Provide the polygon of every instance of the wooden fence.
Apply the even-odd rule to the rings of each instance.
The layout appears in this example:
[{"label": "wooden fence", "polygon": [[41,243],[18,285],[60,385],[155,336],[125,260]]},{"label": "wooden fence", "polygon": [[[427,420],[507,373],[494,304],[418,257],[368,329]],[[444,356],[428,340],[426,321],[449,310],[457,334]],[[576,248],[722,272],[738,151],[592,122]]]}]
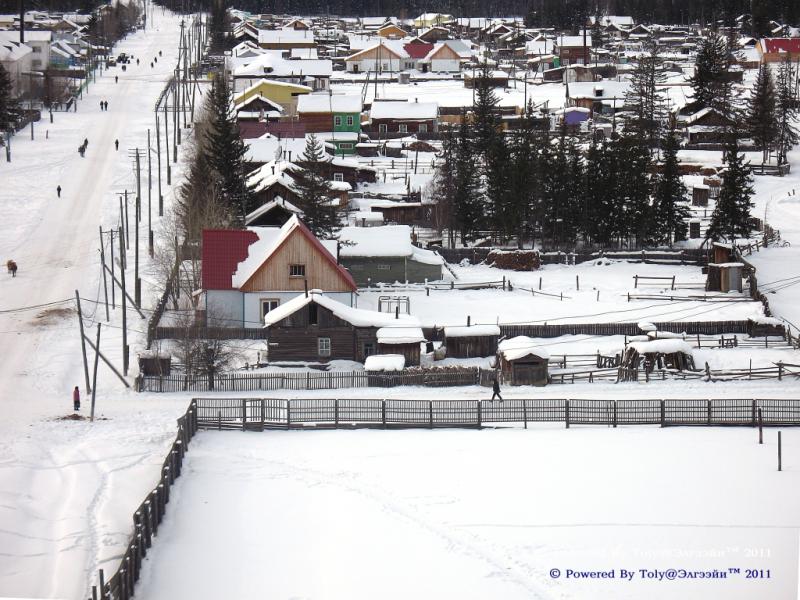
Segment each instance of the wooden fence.
[{"label": "wooden fence", "polygon": [[701,425],[725,425],[758,426],[761,411],[761,424],[770,426],[800,425],[800,399],[686,399],[664,400],[524,399],[510,399],[503,402],[482,400],[309,399],[236,399],[196,398],[197,425],[202,428],[217,429],[252,430],[313,428],[413,428],[480,427],[500,423],[526,424],[537,422],[561,422],[567,426],[585,424],[615,426],[622,425],[658,425],[662,426]]},{"label": "wooden fence", "polygon": [[408,370],[392,373],[357,371],[335,372],[268,372],[254,373],[243,372],[214,374],[213,379],[207,375],[138,376],[135,389],[142,392],[173,392],[190,391],[195,392],[218,391],[232,392],[282,390],[310,390],[372,387],[385,388],[404,386],[444,387],[478,385],[490,386],[495,371],[476,368],[466,368],[457,370],[434,369],[426,370]]},{"label": "wooden fence", "polygon": [[[614,322],[616,323],[581,323],[500,325],[501,335],[511,337],[522,335],[531,337],[544,338],[559,337],[565,335],[625,335],[630,336],[641,335],[642,331],[636,323]],[[746,320],[737,321],[713,321],[691,322],[686,321],[672,322],[659,322],[653,323],[659,331],[692,335],[746,334],[751,331],[752,323]]]},{"label": "wooden fence", "polygon": [[[538,254],[542,264],[574,264],[604,258],[649,263],[670,264],[707,265],[707,255],[703,249],[685,249],[676,251],[660,250],[599,251],[595,252],[551,252],[543,251]],[[448,262],[456,264],[467,258],[473,265],[484,261],[492,250],[507,250],[507,248],[477,247],[473,248],[446,248],[442,247],[435,250]]]},{"label": "wooden fence", "polygon": [[163,519],[170,496],[170,488],[180,475],[184,456],[192,439],[197,432],[198,426],[196,402],[192,401],[185,414],[179,418],[176,438],[162,465],[158,484],[144,499],[133,515],[133,534],[116,572],[106,581],[103,568],[99,570],[98,584],[92,588],[92,597],[101,600],[128,600],[134,596],[134,587],[139,578],[143,561]]}]

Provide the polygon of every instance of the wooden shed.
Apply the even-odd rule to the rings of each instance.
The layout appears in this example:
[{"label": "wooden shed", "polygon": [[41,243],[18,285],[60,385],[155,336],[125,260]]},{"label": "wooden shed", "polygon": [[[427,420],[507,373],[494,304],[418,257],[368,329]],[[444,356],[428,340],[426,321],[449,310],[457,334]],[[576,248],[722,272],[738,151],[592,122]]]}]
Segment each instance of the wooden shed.
[{"label": "wooden shed", "polygon": [[382,354],[402,355],[405,359],[405,366],[418,366],[420,362],[421,345],[425,340],[421,327],[395,326],[379,328],[376,333],[378,348],[378,354]]},{"label": "wooden shed", "polygon": [[465,326],[444,326],[444,345],[447,350],[447,358],[470,358],[494,356],[497,352],[500,329],[497,325],[470,325]]},{"label": "wooden shed", "polygon": [[548,375],[549,353],[542,348],[538,347],[533,339],[525,336],[518,336],[503,341],[499,343],[497,355],[497,363],[504,383],[510,385],[528,385],[543,386],[548,383]]},{"label": "wooden shed", "polygon": [[741,292],[744,288],[742,283],[744,264],[739,262],[727,262],[725,263],[709,263],[706,287],[706,291],[718,291],[724,293],[735,291]]}]

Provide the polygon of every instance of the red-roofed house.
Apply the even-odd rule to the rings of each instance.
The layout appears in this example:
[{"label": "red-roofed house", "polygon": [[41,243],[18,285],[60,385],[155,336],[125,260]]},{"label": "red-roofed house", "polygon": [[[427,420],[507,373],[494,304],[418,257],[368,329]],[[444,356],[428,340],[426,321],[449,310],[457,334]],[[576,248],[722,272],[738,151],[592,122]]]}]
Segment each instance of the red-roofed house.
[{"label": "red-roofed house", "polygon": [[763,38],[758,41],[756,47],[763,62],[771,63],[784,61],[787,57],[792,61],[796,61],[800,60],[800,38]]},{"label": "red-roofed house", "polygon": [[352,307],[357,286],[349,272],[336,261],[336,241],[321,243],[295,215],[281,227],[253,227],[246,230],[204,230],[203,235],[203,264],[202,277],[207,326],[257,328],[263,326],[263,318],[268,312],[309,289],[320,289],[333,299]]}]

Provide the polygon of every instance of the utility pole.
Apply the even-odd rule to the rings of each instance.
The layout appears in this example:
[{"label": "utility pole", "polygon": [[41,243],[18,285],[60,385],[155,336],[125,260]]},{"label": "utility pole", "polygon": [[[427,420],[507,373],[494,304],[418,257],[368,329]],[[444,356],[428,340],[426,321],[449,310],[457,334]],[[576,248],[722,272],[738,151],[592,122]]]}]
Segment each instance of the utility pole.
[{"label": "utility pole", "polygon": [[141,216],[140,206],[141,192],[141,184],[140,161],[139,149],[137,147],[136,152],[137,190],[136,198],[135,219],[135,267],[134,296],[136,305],[140,307],[141,297],[141,282],[139,276],[139,227]]},{"label": "utility pole", "polygon": [[79,321],[81,340],[85,381],[85,385],[86,393],[91,393],[91,388],[89,382],[88,362],[87,362],[85,338],[80,298],[77,288],[75,291],[77,310]]},{"label": "utility pole", "polygon": [[[121,299],[122,317],[122,342],[123,364],[123,372],[125,376],[127,376],[129,363],[127,340],[127,310],[125,268],[121,268],[121,281],[122,295]],[[122,228],[121,225],[119,231],[120,252],[121,256],[123,251],[123,243]]]},{"label": "utility pole", "polygon": [[156,134],[157,156],[158,184],[159,211],[158,213],[159,217],[163,217],[163,197],[162,193],[161,170],[160,138],[159,123],[159,118],[156,112]]},{"label": "utility pole", "polygon": [[115,290],[116,286],[115,277],[114,270],[115,272],[114,249],[114,230],[113,228],[108,231],[110,238],[110,251],[111,273],[112,279],[111,283],[112,289],[112,309],[116,310],[115,301]]},{"label": "utility pole", "polygon": [[149,127],[147,131],[148,147],[148,248],[150,257],[152,258],[154,253],[153,242],[154,244],[152,225],[152,181],[151,140],[151,133]]},{"label": "utility pole", "polygon": [[164,99],[164,126],[165,136],[166,168],[167,185],[171,185],[171,169],[169,157],[169,124],[167,108],[169,93],[167,93]]},{"label": "utility pole", "polygon": [[100,241],[100,245],[101,265],[103,277],[103,285],[105,305],[106,317],[108,323],[110,319],[108,303],[108,292],[107,285],[106,268],[104,246],[102,226],[99,227]]},{"label": "utility pole", "polygon": [[100,353],[100,344],[101,324],[97,322],[97,334],[95,348],[95,355],[93,372],[91,404],[90,421],[94,422],[96,389],[96,383],[98,364]]}]

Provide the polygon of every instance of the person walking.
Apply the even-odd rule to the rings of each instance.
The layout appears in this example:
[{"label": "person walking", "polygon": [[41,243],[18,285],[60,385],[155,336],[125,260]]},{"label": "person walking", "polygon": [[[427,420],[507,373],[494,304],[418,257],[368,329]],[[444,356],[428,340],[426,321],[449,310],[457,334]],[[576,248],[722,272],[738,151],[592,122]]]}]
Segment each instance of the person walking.
[{"label": "person walking", "polygon": [[77,385],[74,387],[73,394],[73,402],[74,410],[76,411],[80,410],[80,395],[79,388]]},{"label": "person walking", "polygon": [[499,382],[496,376],[493,378],[493,382],[492,386],[493,392],[491,399],[492,403],[496,396],[500,402],[503,402],[500,392],[500,387]]},{"label": "person walking", "polygon": [[100,107],[102,112],[104,109],[103,102],[101,99],[100,103]]},{"label": "person walking", "polygon": [[58,198],[60,198],[62,189],[60,185],[58,185],[56,189],[57,189],[57,194]]},{"label": "person walking", "polygon": [[115,139],[115,150],[118,151],[119,144],[119,140],[117,139]]},{"label": "person walking", "polygon": [[84,151],[88,146],[88,138],[85,138],[83,143]]},{"label": "person walking", "polygon": [[115,75],[115,83],[118,83],[118,75]]},{"label": "person walking", "polygon": [[104,110],[107,111],[108,109],[108,101],[105,101],[104,104]]}]

